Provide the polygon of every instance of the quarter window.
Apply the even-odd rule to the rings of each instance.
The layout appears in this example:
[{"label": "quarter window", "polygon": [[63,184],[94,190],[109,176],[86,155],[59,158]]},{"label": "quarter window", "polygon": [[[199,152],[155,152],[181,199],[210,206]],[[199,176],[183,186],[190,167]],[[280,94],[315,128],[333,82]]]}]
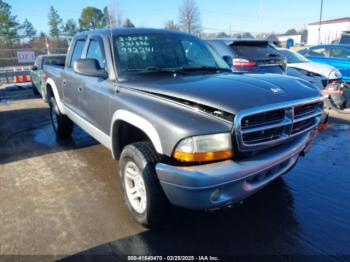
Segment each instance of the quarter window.
[{"label": "quarter window", "polygon": [[100,42],[99,42],[95,40],[91,40],[88,49],[87,54],[87,58],[89,58],[96,59],[99,63],[100,68],[105,68],[106,64],[106,61],[104,53],[101,45]]},{"label": "quarter window", "polygon": [[78,40],[75,45],[72,55],[70,63],[70,67],[71,67],[75,64],[74,63],[76,60],[81,58],[85,43],[85,40]]}]

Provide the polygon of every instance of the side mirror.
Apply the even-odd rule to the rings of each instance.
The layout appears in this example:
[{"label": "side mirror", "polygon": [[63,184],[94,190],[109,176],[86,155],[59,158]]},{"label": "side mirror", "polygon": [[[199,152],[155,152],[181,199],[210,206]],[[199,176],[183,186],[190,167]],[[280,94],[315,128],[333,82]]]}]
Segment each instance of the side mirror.
[{"label": "side mirror", "polygon": [[230,56],[224,56],[222,57],[227,64],[231,67],[232,67],[233,62],[233,58]]},{"label": "side mirror", "polygon": [[104,78],[104,79],[108,77],[108,73],[105,70],[105,69],[100,68],[99,62],[95,59],[85,58],[87,59],[79,59],[75,61],[74,66],[74,71],[79,74],[87,76],[95,77]]},{"label": "side mirror", "polygon": [[32,65],[32,70],[35,71],[39,70],[38,69],[38,68],[35,64],[33,67]]}]

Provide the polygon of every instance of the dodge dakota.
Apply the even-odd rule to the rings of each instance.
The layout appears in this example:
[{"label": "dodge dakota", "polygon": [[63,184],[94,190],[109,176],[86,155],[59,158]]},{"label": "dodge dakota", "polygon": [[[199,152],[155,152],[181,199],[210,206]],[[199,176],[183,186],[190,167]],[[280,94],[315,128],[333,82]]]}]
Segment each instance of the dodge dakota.
[{"label": "dodge dakota", "polygon": [[111,151],[113,158],[118,160],[120,182],[126,205],[136,221],[148,227],[157,226],[162,220],[170,203],[184,208],[209,210],[229,205],[250,196],[293,168],[299,158],[307,152],[316,133],[323,107],[323,101],[317,88],[305,81],[281,75],[265,74],[255,75],[233,74],[223,59],[205,42],[194,36],[185,33],[152,29],[108,29],[79,33],[73,39],[68,50],[65,66],[46,65],[44,69],[45,79],[43,97],[49,103],[53,128],[58,137],[71,136],[74,122]]}]

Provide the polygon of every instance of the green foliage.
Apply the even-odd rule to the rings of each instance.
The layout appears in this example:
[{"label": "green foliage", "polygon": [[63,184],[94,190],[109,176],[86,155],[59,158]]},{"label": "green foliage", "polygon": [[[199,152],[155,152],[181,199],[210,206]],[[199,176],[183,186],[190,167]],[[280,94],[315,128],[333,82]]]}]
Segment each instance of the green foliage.
[{"label": "green foliage", "polygon": [[62,20],[58,14],[57,10],[52,6],[51,5],[48,17],[49,21],[48,22],[49,26],[50,36],[57,39],[57,40],[59,39],[60,31],[63,27]]},{"label": "green foliage", "polygon": [[0,0],[0,41],[6,45],[10,45],[17,41],[18,39],[18,31],[20,27],[19,23],[17,21],[17,17],[12,15],[11,12],[11,6],[7,3],[2,0]]},{"label": "green foliage", "polygon": [[80,30],[83,31],[92,30],[102,28],[106,26],[103,12],[99,9],[94,7],[87,7],[82,10],[82,12],[79,21]]},{"label": "green foliage", "polygon": [[73,37],[78,31],[78,27],[76,22],[72,19],[68,19],[64,27],[64,31],[67,36]]},{"label": "green foliage", "polygon": [[21,31],[22,31],[24,36],[26,37],[31,41],[36,36],[37,32],[33,26],[31,22],[27,21],[29,20],[27,19],[26,18],[21,27]]},{"label": "green foliage", "polygon": [[126,18],[123,24],[123,27],[128,28],[134,28],[135,26],[131,21],[129,18]]},{"label": "green foliage", "polygon": [[298,34],[297,30],[293,29],[288,29],[290,30],[286,30],[288,31],[284,34],[289,35],[297,35]]}]

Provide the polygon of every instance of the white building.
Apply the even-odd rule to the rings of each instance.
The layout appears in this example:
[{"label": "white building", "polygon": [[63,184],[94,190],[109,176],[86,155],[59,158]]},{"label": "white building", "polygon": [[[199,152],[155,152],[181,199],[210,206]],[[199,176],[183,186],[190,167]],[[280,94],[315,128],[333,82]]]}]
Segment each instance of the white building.
[{"label": "white building", "polygon": [[320,23],[318,22],[314,22],[309,24],[308,27],[308,37],[307,44],[310,45],[324,44],[328,44],[335,40],[339,38],[343,31],[350,31],[350,17],[346,17],[348,18],[343,18],[330,20],[322,21],[320,33],[320,43],[319,40],[319,33]]}]

